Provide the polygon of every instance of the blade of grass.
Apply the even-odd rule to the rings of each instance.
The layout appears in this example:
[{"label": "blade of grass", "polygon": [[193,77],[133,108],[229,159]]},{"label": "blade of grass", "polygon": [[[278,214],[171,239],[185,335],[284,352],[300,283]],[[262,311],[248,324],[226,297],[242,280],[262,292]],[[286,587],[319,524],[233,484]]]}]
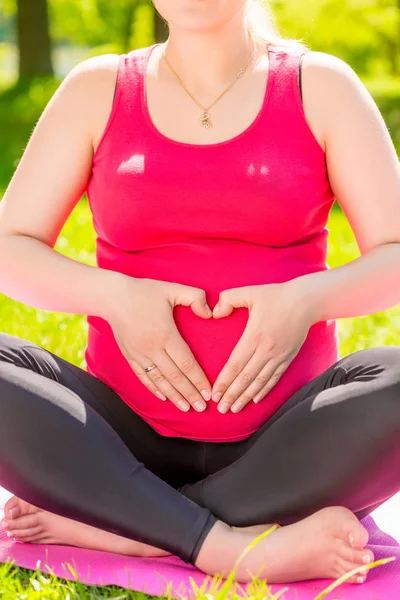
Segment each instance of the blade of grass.
[{"label": "blade of grass", "polygon": [[370,564],[361,566],[350,571],[338,579],[322,591],[314,600],[322,600],[326,595],[339,586],[353,575],[357,573],[361,570],[368,570],[375,567],[379,565],[385,564],[394,560],[396,560],[396,557],[387,557],[389,558],[381,559]]}]

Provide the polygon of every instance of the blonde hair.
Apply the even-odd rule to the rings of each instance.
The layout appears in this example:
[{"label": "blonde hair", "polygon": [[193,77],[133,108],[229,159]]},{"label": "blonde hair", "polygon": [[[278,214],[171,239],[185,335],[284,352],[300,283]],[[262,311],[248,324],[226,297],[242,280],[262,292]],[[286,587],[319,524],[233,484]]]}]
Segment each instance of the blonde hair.
[{"label": "blonde hair", "polygon": [[285,38],[280,35],[276,22],[276,18],[271,8],[268,0],[247,0],[246,17],[247,28],[255,42],[263,46],[267,43],[277,46],[282,46],[299,50],[308,50],[310,49],[303,41],[292,38]]}]

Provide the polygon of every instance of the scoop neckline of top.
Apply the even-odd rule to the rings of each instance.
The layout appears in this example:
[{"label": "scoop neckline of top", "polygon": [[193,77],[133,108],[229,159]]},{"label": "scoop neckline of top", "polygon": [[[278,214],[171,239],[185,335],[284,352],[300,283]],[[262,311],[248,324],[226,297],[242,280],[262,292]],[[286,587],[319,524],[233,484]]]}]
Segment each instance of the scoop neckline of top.
[{"label": "scoop neckline of top", "polygon": [[275,72],[275,53],[271,43],[267,42],[266,46],[268,54],[268,74],[264,93],[263,102],[259,111],[252,123],[243,131],[232,138],[219,142],[207,144],[195,144],[174,140],[164,135],[161,131],[157,129],[152,120],[148,108],[146,94],[146,83],[147,69],[151,54],[155,48],[164,42],[160,42],[154,44],[149,47],[144,60],[143,69],[140,80],[140,93],[142,113],[150,130],[161,140],[174,145],[187,148],[201,148],[210,149],[231,144],[236,142],[244,137],[254,129],[266,111],[268,102],[270,95]]}]

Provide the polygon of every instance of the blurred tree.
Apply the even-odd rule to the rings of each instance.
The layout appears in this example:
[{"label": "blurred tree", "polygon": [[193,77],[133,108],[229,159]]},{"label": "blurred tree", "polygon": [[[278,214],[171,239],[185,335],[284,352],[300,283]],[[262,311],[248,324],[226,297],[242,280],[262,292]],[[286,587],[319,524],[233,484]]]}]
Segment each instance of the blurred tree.
[{"label": "blurred tree", "polygon": [[168,25],[156,10],[153,5],[154,17],[154,27],[155,41],[159,43],[160,42],[165,42],[168,36]]},{"label": "blurred tree", "polygon": [[27,78],[39,75],[54,75],[51,55],[51,42],[49,30],[49,22],[47,0],[17,0],[17,35],[19,50],[19,78]]},{"label": "blurred tree", "polygon": [[10,42],[14,41],[14,35],[13,19],[9,15],[4,12],[4,7],[0,5],[0,43],[5,41]]}]

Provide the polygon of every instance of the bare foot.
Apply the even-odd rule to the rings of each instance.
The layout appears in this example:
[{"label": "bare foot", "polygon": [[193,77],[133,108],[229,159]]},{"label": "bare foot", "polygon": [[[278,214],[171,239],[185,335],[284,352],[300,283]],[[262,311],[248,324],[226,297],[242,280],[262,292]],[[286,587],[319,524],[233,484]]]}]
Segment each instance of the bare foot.
[{"label": "bare foot", "polygon": [[[236,580],[242,582],[249,582],[255,576],[266,579],[268,583],[285,583],[320,578],[336,579],[348,572],[363,565],[363,557],[367,557],[371,563],[374,559],[372,551],[364,549],[368,541],[368,533],[355,515],[346,507],[327,507],[296,523],[278,528],[257,544],[243,559],[237,571]],[[256,533],[229,527],[219,520],[210,531],[203,544],[195,562],[196,566],[208,574],[213,575],[217,573],[223,576],[228,575],[243,550],[257,537]],[[348,579],[347,583],[362,583],[366,578],[367,570]],[[348,536],[353,536],[353,548]]]},{"label": "bare foot", "polygon": [[[164,556],[172,554],[163,550],[118,535],[41,509],[13,495],[6,503],[4,510],[7,535],[13,539],[23,542],[70,545],[112,552],[134,556]],[[254,532],[260,534],[272,525],[255,525],[243,528],[232,527],[233,530]]]},{"label": "bare foot", "polygon": [[18,541],[40,544],[53,544],[68,545],[105,551],[132,556],[166,556],[172,554],[163,550],[118,535],[41,509],[13,495],[6,503],[4,508],[7,536]]}]

